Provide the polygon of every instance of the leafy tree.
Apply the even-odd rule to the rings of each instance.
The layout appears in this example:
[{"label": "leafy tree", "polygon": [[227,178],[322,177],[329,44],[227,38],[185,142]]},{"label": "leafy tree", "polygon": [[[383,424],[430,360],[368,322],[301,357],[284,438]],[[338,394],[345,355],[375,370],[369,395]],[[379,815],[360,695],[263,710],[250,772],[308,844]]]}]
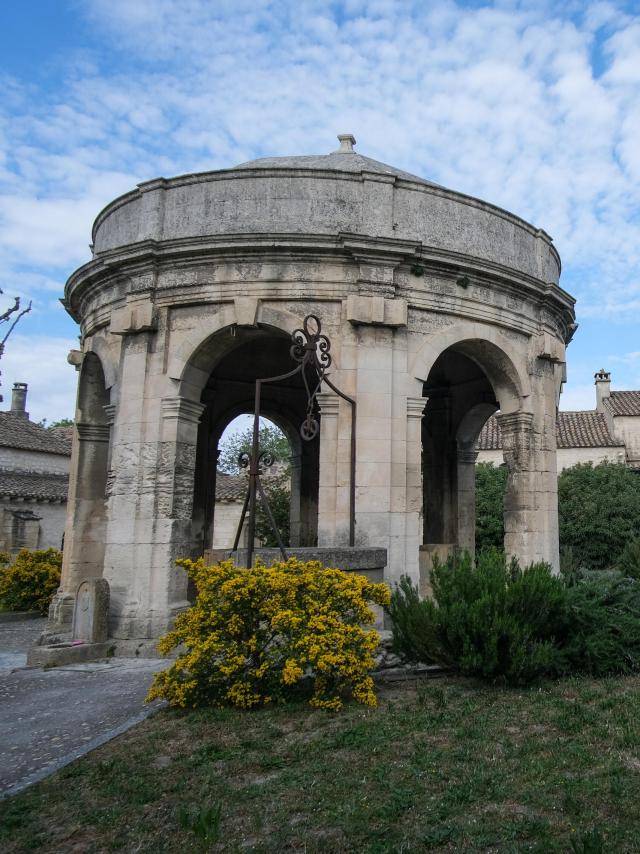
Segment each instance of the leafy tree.
[{"label": "leafy tree", "polygon": [[[218,464],[219,469],[229,474],[239,474],[238,459],[240,453],[250,451],[252,444],[253,427],[249,426],[241,432],[226,436],[221,443]],[[287,464],[291,453],[288,440],[283,432],[274,425],[261,420],[259,434],[259,444],[261,452],[267,451],[271,453],[275,463]]]},{"label": "leafy tree", "polygon": [[595,466],[590,463],[579,464],[562,472],[558,484],[560,535],[560,543],[563,548],[571,548],[575,561],[582,567],[595,570],[613,567],[619,560],[628,541],[640,536],[640,477],[622,464],[605,462]]},{"label": "leafy tree", "polygon": [[[290,503],[291,499],[290,480],[290,475],[288,471],[268,476],[262,481],[274,519],[284,545],[290,545]],[[265,547],[276,547],[278,543],[265,510],[262,504],[258,499],[256,518],[256,535]]]},{"label": "leafy tree", "polygon": [[70,418],[63,418],[46,425],[48,429],[72,427],[74,423],[74,420]]},{"label": "leafy tree", "polygon": [[[616,566],[621,560],[626,544],[640,536],[640,476],[621,464],[605,462],[595,466],[591,463],[581,464],[564,470],[559,476],[558,485],[561,561],[564,573],[570,574],[581,568],[597,570]],[[480,463],[476,469],[476,548],[480,550],[490,546],[503,547],[503,499],[508,473],[507,468]],[[625,567],[637,560],[637,553],[630,545],[624,557]]]},{"label": "leafy tree", "polygon": [[504,533],[503,508],[504,495],[508,474],[508,470],[506,466],[495,467],[492,463],[479,463],[476,467],[476,549],[480,551],[489,548],[503,549]]}]

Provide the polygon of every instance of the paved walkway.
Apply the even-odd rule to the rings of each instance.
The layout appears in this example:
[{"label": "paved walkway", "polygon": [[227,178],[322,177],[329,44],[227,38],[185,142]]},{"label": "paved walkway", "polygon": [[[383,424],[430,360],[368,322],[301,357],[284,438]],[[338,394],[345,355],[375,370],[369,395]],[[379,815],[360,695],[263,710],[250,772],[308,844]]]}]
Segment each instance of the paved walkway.
[{"label": "paved walkway", "polygon": [[16,622],[0,622],[0,796],[14,793],[49,774],[128,729],[147,716],[156,704],[145,706],[144,700],[154,672],[168,665],[166,661],[157,659],[113,659],[104,663],[79,664],[46,670],[25,667],[27,650],[42,631],[44,620],[27,620]]}]

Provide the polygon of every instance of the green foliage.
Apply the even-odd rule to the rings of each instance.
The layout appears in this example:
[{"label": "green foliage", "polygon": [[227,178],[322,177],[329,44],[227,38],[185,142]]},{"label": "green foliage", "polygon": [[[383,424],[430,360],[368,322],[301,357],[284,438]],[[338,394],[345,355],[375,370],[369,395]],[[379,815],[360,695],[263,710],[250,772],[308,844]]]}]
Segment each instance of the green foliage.
[{"label": "green foliage", "polygon": [[504,496],[508,474],[508,470],[506,466],[495,467],[492,463],[479,463],[476,467],[476,548],[478,552],[487,548],[503,549],[504,533],[503,510]]},{"label": "green foliage", "polygon": [[349,690],[356,701],[369,705],[376,705],[372,676],[373,655],[380,641],[377,631],[363,628],[375,619],[369,603],[389,604],[389,588],[384,584],[371,584],[365,576],[324,567],[317,560],[304,563],[292,558],[269,567],[260,564],[252,569],[236,568],[231,560],[209,567],[202,561],[179,561],[194,581],[198,594],[194,607],[176,617],[175,629],[159,640],[158,648],[164,655],[179,647],[183,649],[169,669],[157,673],[147,699],[166,698],[171,705],[185,707],[233,705],[246,709],[294,697],[306,683],[312,682],[311,706],[326,709],[340,709],[344,691]]},{"label": "green foliage", "polygon": [[[288,545],[290,541],[290,503],[291,499],[290,480],[290,475],[288,471],[272,474],[262,479],[262,485],[265,490],[274,519],[284,545]],[[277,540],[266,512],[261,501],[258,498],[256,517],[256,534],[263,546],[274,547],[278,545]]]},{"label": "green foliage", "polygon": [[557,668],[558,653],[553,641],[555,632],[562,626],[566,593],[562,580],[553,575],[546,564],[536,564],[523,571],[514,560],[509,566],[503,555],[494,550],[480,553],[476,566],[468,554],[450,556],[444,564],[435,559],[431,575],[434,600],[422,600],[406,577],[392,594],[390,610],[393,626],[393,641],[396,652],[408,660],[444,664],[463,674],[514,684],[527,683]]},{"label": "green foliage", "polygon": [[594,466],[590,463],[577,465],[562,472],[558,481],[560,541],[563,547],[571,547],[576,561],[582,567],[595,570],[614,566],[620,558],[627,542],[640,536],[640,477],[621,464],[605,463]]},{"label": "green foliage", "polygon": [[640,580],[640,537],[627,542],[623,550],[617,563],[616,568],[623,576]]},{"label": "green foliage", "polygon": [[51,423],[47,425],[47,429],[51,429],[63,427],[72,427],[74,424],[74,420],[70,418],[62,418]]},{"label": "green foliage", "polygon": [[[218,463],[218,467],[223,471],[230,474],[238,474],[240,470],[238,466],[238,457],[241,453],[250,451],[252,444],[253,427],[249,426],[241,432],[226,436],[220,446],[220,453]],[[275,463],[287,464],[291,455],[289,443],[285,435],[277,426],[261,420],[259,434],[259,443],[260,451],[272,453]]]},{"label": "green foliage", "polygon": [[[563,573],[580,569],[596,570],[618,566],[627,543],[640,537],[640,476],[621,464],[605,462],[595,466],[590,463],[580,464],[562,471],[558,480],[558,494],[561,558]],[[476,468],[476,551],[489,547],[502,548],[504,532],[503,525],[503,501],[508,473],[507,467],[495,467],[491,464],[481,463]],[[626,554],[624,572],[633,571],[632,567],[637,564],[638,547]]]},{"label": "green foliage", "polygon": [[0,568],[0,604],[4,609],[12,611],[37,611],[45,615],[51,600],[59,586],[62,561],[62,553],[54,548],[43,550],[21,549],[13,563]]},{"label": "green foliage", "polygon": [[640,670],[640,582],[634,579],[626,578],[615,572],[586,572],[568,582],[565,625],[562,635],[562,662],[559,669],[564,672],[581,672],[596,676],[618,673],[628,673]]},{"label": "green foliage", "polygon": [[218,802],[212,806],[205,806],[188,809],[184,806],[179,807],[177,815],[180,828],[194,834],[200,845],[204,846],[203,850],[207,850],[209,846],[217,842],[220,834],[222,811],[222,804]]}]

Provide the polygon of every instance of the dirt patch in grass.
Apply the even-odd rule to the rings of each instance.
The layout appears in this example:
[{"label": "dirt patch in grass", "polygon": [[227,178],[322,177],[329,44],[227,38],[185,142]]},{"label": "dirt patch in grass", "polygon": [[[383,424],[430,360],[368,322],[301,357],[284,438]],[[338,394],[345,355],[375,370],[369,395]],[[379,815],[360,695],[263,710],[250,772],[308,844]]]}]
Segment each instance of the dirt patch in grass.
[{"label": "dirt patch in grass", "polygon": [[640,733],[640,678],[612,680],[570,680],[525,691],[494,689],[466,680],[451,678],[381,689],[379,709],[369,710],[353,705],[336,715],[296,705],[251,712],[222,709],[189,713],[163,712],[27,791],[0,804],[0,849],[4,852],[179,852],[192,850],[282,852],[506,851],[566,852],[572,850],[635,852],[640,834],[640,762],[636,756]]}]

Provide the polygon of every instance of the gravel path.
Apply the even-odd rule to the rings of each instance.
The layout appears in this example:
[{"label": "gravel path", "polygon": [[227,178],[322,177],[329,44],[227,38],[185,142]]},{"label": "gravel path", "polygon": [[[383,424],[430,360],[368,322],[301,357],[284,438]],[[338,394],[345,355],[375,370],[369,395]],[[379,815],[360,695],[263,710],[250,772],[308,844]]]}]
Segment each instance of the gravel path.
[{"label": "gravel path", "polygon": [[44,625],[39,619],[0,624],[0,793],[0,797],[19,791],[121,733],[146,717],[158,704],[145,707],[144,700],[154,673],[167,666],[167,662],[159,659],[112,659],[107,662],[80,664],[44,670],[24,667],[27,648],[36,640]]}]

